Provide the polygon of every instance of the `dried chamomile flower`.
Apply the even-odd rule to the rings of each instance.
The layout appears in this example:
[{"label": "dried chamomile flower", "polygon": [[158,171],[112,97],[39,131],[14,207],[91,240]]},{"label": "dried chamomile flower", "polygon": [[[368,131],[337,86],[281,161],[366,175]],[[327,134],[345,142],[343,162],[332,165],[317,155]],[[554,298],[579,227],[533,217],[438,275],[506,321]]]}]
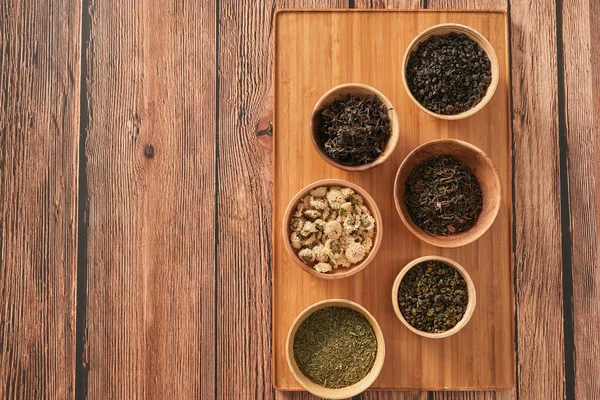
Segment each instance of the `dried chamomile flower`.
[{"label": "dried chamomile flower", "polygon": [[340,243],[336,240],[328,239],[325,243],[325,247],[327,252],[328,252],[330,258],[332,258],[341,253],[343,250],[340,245]]},{"label": "dried chamomile flower", "polygon": [[324,234],[330,239],[335,240],[339,238],[341,236],[342,232],[342,227],[340,223],[336,221],[330,221],[325,224]]},{"label": "dried chamomile flower", "polygon": [[375,219],[371,216],[367,214],[362,214],[360,217],[360,221],[361,227],[365,230],[370,230],[374,229],[375,221]]},{"label": "dried chamomile flower", "polygon": [[341,194],[341,192],[339,189],[335,189],[331,188],[328,192],[326,196],[330,207],[335,210],[338,210],[340,207],[345,201],[345,200]]},{"label": "dried chamomile flower", "polygon": [[365,248],[367,251],[371,249],[373,245],[373,241],[371,237],[367,237],[363,239],[362,244]]},{"label": "dried chamomile flower", "polygon": [[363,245],[362,245],[358,243],[354,243],[347,247],[345,254],[348,260],[352,263],[357,263],[361,261],[365,258],[366,252],[366,250]]},{"label": "dried chamomile flower", "polygon": [[345,216],[353,212],[353,207],[352,203],[348,202],[345,202],[340,206],[339,213],[341,216]]},{"label": "dried chamomile flower", "polygon": [[295,213],[294,212],[294,217],[300,218],[300,216],[301,218],[305,209],[306,209],[302,203],[300,203],[297,207]]},{"label": "dried chamomile flower", "polygon": [[366,206],[363,205],[359,207],[360,211],[364,214],[369,214],[370,216],[370,212],[369,210]]},{"label": "dried chamomile flower", "polygon": [[356,193],[351,195],[349,200],[352,204],[356,206],[359,206],[363,205],[363,197]]},{"label": "dried chamomile flower", "polygon": [[293,232],[291,235],[290,240],[292,247],[296,249],[300,249],[302,246],[302,239],[298,232]]},{"label": "dried chamomile flower", "polygon": [[332,270],[332,266],[328,263],[324,262],[319,262],[321,263],[317,263],[314,267],[315,270],[320,273],[326,273],[331,271]]},{"label": "dried chamomile flower", "polygon": [[348,235],[353,233],[354,232],[360,227],[360,219],[355,216],[357,215],[351,214],[344,218],[343,224],[343,228],[344,234]]},{"label": "dried chamomile flower", "polygon": [[310,263],[314,262],[315,258],[315,254],[314,254],[313,250],[312,250],[308,248],[304,248],[298,252],[298,257],[305,263]]},{"label": "dried chamomile flower", "polygon": [[312,196],[322,198],[326,196],[327,192],[327,187],[323,186],[322,186],[312,190],[310,193]]},{"label": "dried chamomile flower", "polygon": [[349,268],[351,265],[350,261],[347,258],[344,253],[340,253],[335,256],[336,257],[330,258],[330,262],[333,266],[333,268],[337,268],[340,266],[345,268]]},{"label": "dried chamomile flower", "polygon": [[304,205],[305,209],[309,209],[310,207],[310,202],[311,196],[305,196],[302,200],[302,204]]},{"label": "dried chamomile flower", "polygon": [[329,218],[331,211],[332,210],[328,207],[327,207],[323,210],[322,214],[322,218],[323,220],[327,220]]},{"label": "dried chamomile flower", "polygon": [[301,242],[302,246],[310,246],[314,244],[317,240],[316,234],[312,233],[314,234],[312,234]]},{"label": "dried chamomile flower", "polygon": [[303,218],[292,218],[291,222],[290,223],[290,229],[293,231],[297,232],[301,231],[304,225],[305,221]]},{"label": "dried chamomile flower", "polygon": [[326,221],[322,219],[319,218],[314,221],[315,227],[316,225],[317,230],[322,231],[324,230],[326,223]]},{"label": "dried chamomile flower", "polygon": [[341,188],[340,191],[343,198],[346,199],[355,193],[355,192],[353,189],[349,188]]},{"label": "dried chamomile flower", "polygon": [[324,244],[316,244],[318,245],[314,246],[312,250],[314,254],[316,261],[321,262],[326,262],[330,259],[329,258],[328,252]]},{"label": "dried chamomile flower", "polygon": [[317,226],[314,222],[309,221],[305,221],[304,225],[301,230],[300,232],[302,236],[308,236],[312,233],[316,233],[318,231]]},{"label": "dried chamomile flower", "polygon": [[320,211],[316,210],[308,209],[310,210],[305,210],[303,213],[304,216],[310,219],[315,219],[320,218],[322,214]]},{"label": "dried chamomile flower", "polygon": [[312,197],[310,201],[310,206],[318,210],[324,210],[328,208],[328,202],[326,199],[317,197]]}]

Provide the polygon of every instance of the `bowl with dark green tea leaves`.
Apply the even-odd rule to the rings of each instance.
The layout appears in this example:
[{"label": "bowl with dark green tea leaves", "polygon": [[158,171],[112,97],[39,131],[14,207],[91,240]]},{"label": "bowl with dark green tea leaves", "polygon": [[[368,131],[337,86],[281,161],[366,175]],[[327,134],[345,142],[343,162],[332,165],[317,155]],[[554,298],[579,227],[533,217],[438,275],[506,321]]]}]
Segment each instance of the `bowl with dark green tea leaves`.
[{"label": "bowl with dark green tea leaves", "polygon": [[392,303],[394,311],[399,319],[409,330],[423,337],[437,339],[448,337],[454,335],[466,326],[474,311],[476,303],[476,292],[472,279],[464,268],[456,262],[447,258],[436,256],[426,256],[414,260],[405,266],[396,277],[392,290]]},{"label": "bowl with dark green tea leaves", "polygon": [[407,229],[420,239],[434,246],[452,248],[469,244],[481,237],[491,227],[500,211],[502,192],[499,174],[491,159],[482,150],[471,144],[457,139],[440,139],[425,143],[414,150],[405,158],[398,170],[394,185],[394,201],[400,217]]},{"label": "bowl with dark green tea leaves", "polygon": [[308,391],[317,396],[328,399],[344,399],[353,397],[365,391],[377,378],[382,368],[385,356],[385,345],[382,332],[375,318],[362,306],[349,300],[337,299],[330,299],[313,304],[300,313],[293,323],[288,334],[286,348],[286,356],[289,367],[296,380]]},{"label": "bowl with dark green tea leaves", "polygon": [[344,170],[354,172],[363,171],[380,165],[388,159],[395,149],[399,138],[399,119],[397,113],[389,99],[383,93],[372,87],[358,83],[348,83],[334,87],[323,95],[315,105],[311,118],[311,138],[314,146],[321,158],[334,167]]}]

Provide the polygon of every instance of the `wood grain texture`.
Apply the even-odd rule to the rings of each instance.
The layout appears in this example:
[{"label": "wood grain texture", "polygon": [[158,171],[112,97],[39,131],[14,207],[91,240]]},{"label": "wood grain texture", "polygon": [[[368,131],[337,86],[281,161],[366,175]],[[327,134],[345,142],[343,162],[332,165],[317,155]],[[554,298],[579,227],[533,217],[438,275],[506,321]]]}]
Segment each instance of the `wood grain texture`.
[{"label": "wood grain texture", "polygon": [[[508,64],[506,19],[503,13],[357,12],[313,12],[284,12],[277,15],[275,74],[276,92],[275,107],[274,258],[273,262],[275,387],[285,390],[299,389],[288,368],[284,354],[285,340],[292,321],[303,309],[317,301],[329,298],[341,298],[355,301],[367,308],[379,322],[386,338],[386,362],[372,389],[459,389],[510,388],[514,378],[513,301],[512,297],[513,277],[511,263],[510,216],[511,209]],[[406,155],[418,145],[436,138],[456,138],[471,142],[486,152],[498,169],[504,191],[499,216],[486,234],[474,243],[455,249],[434,248],[411,235],[401,221],[394,206],[392,188],[398,167]],[[383,243],[373,262],[360,273],[339,281],[324,280],[307,274],[295,265],[283,248],[281,227],[284,212],[295,193],[311,182],[326,178],[347,179],[363,187],[376,200],[383,217]],[[501,68],[498,89],[488,106],[471,118],[458,121],[439,120],[419,111],[409,98],[401,82],[397,60],[401,59],[408,44],[421,30],[441,22],[456,22],[470,25],[484,33],[495,48]],[[336,169],[322,160],[314,149],[309,133],[310,116],[317,99],[330,88],[346,82],[360,82],[380,89],[392,102],[400,119],[401,132],[397,149],[387,162],[372,170],[356,173]],[[395,276],[406,263],[419,256],[436,254],[446,256],[458,262],[467,269],[477,289],[477,306],[470,322],[459,334],[443,340],[432,341],[413,334],[396,319],[391,304],[391,292]]]},{"label": "wood grain texture", "polygon": [[426,1],[422,0],[355,0],[354,4],[356,8],[384,9],[415,9],[424,7]]},{"label": "wood grain texture", "polygon": [[517,345],[517,393],[520,399],[560,398],[565,393],[563,306],[561,240],[558,116],[556,10],[554,1],[547,0],[535,2],[511,1],[512,94],[513,102],[514,178],[515,191],[514,204],[516,225],[515,230],[516,305]]},{"label": "wood grain texture", "polygon": [[[508,8],[508,0],[428,0],[428,9],[456,9],[479,10],[490,10],[490,9],[506,11]],[[435,392],[432,397],[436,400],[477,400],[481,399],[490,400],[511,400],[516,398],[516,390],[513,388],[512,390],[495,392]]]},{"label": "wood grain texture", "polygon": [[46,398],[70,398],[74,397],[77,212],[77,179],[79,134],[80,18],[80,2],[47,0],[43,1],[0,2],[0,276],[0,399]]},{"label": "wood grain texture", "polygon": [[87,10],[91,32],[85,55],[87,74],[85,79],[89,112],[89,122],[86,146],[89,207],[87,294],[87,332],[86,355],[89,367],[88,398],[210,398],[215,396],[215,262],[214,223],[215,213],[216,11],[213,3],[152,0],[108,1],[92,0]]},{"label": "wood grain texture", "polygon": [[597,42],[600,37],[599,23],[600,1],[562,1],[562,34],[563,44],[566,145],[571,241],[571,255],[573,294],[572,298],[574,355],[566,354],[566,358],[574,356],[574,372],[575,397],[583,399],[600,399],[600,342],[597,337],[600,324],[600,142],[598,135],[600,128],[600,83],[598,79],[600,56],[600,49]]},{"label": "wood grain texture", "polygon": [[[220,397],[225,399],[272,398],[276,396],[271,381],[271,242],[272,138],[267,135],[257,136],[256,132],[266,129],[270,120],[272,99],[273,23],[275,11],[282,8],[305,7],[345,7],[346,1],[248,1],[220,0],[219,5],[219,147],[218,180],[219,184],[218,235],[219,246],[218,301],[217,383]],[[310,398],[303,394],[290,395],[299,399]]]}]

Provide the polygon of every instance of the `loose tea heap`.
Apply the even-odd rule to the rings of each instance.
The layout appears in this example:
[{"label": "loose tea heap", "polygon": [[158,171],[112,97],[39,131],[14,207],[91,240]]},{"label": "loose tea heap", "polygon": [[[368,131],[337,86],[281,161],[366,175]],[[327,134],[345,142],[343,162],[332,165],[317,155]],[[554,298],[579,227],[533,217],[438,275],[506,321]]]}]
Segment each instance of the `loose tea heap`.
[{"label": "loose tea heap", "polygon": [[468,302],[467,284],[462,276],[455,268],[438,261],[427,261],[419,264],[410,269],[403,278],[400,285],[398,295],[398,306],[403,316],[409,324],[419,330],[430,333],[438,333],[446,331],[452,328],[463,318]]},{"label": "loose tea heap", "polygon": [[347,95],[339,98],[324,107],[319,114],[319,126],[318,130],[321,137],[325,154],[340,164],[351,166],[358,166],[371,163],[383,153],[391,134],[391,127],[387,108],[377,96],[361,96]]},{"label": "loose tea heap", "polygon": [[375,220],[370,211],[363,203],[364,199],[351,188],[333,187],[322,186],[314,189],[299,202],[290,220],[290,242],[293,248],[298,250],[297,256],[307,265],[312,265],[317,272],[326,273],[339,267],[348,268],[353,264],[363,261],[368,255],[373,245],[373,239],[375,235]]},{"label": "loose tea heap", "polygon": [[475,224],[481,212],[483,205],[483,195],[478,181],[473,171],[466,165],[451,156],[437,156],[423,162],[413,169],[407,179],[404,200],[408,211],[414,223],[430,235],[441,235],[446,236],[467,230]]},{"label": "loose tea heap", "polygon": [[443,36],[433,36],[421,43],[416,50],[410,56],[407,64],[406,73],[409,88],[414,97],[427,109],[438,114],[457,114],[470,109],[480,102],[485,95],[492,78],[490,61],[484,50],[473,40],[464,34],[451,33]]},{"label": "loose tea heap", "polygon": [[329,388],[341,388],[349,386],[363,379],[372,369],[377,353],[377,340],[371,324],[362,314],[352,309],[343,307],[326,307],[311,314],[300,326],[295,335],[293,344],[294,356],[299,369],[304,375],[316,384]]}]

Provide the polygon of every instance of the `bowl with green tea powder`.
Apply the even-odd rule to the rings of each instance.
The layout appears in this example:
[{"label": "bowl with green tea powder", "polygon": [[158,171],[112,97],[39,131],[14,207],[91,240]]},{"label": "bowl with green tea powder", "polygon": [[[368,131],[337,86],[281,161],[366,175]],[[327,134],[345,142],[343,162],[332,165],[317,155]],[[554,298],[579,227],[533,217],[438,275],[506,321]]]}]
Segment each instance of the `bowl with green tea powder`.
[{"label": "bowl with green tea powder", "polygon": [[337,168],[349,171],[361,171],[372,168],[384,162],[393,152],[398,141],[399,133],[399,122],[397,114],[391,102],[378,90],[363,84],[352,83],[337,86],[324,94],[315,106],[311,118],[311,137],[316,150],[325,161]]},{"label": "bowl with green tea powder", "polygon": [[367,389],[377,377],[382,367],[385,351],[382,333],[375,319],[362,306],[347,300],[324,300],[309,307],[301,313],[293,324],[288,336],[287,347],[287,359],[292,372],[300,384],[313,394],[321,397],[334,399],[352,397]]},{"label": "bowl with green tea powder", "polygon": [[429,256],[416,259],[403,268],[395,280],[392,291],[392,300],[395,313],[404,325],[414,332],[422,336],[430,338],[441,338],[453,335],[463,328],[469,321],[475,308],[476,300],[475,288],[469,275],[461,265],[447,258],[434,256]]}]

